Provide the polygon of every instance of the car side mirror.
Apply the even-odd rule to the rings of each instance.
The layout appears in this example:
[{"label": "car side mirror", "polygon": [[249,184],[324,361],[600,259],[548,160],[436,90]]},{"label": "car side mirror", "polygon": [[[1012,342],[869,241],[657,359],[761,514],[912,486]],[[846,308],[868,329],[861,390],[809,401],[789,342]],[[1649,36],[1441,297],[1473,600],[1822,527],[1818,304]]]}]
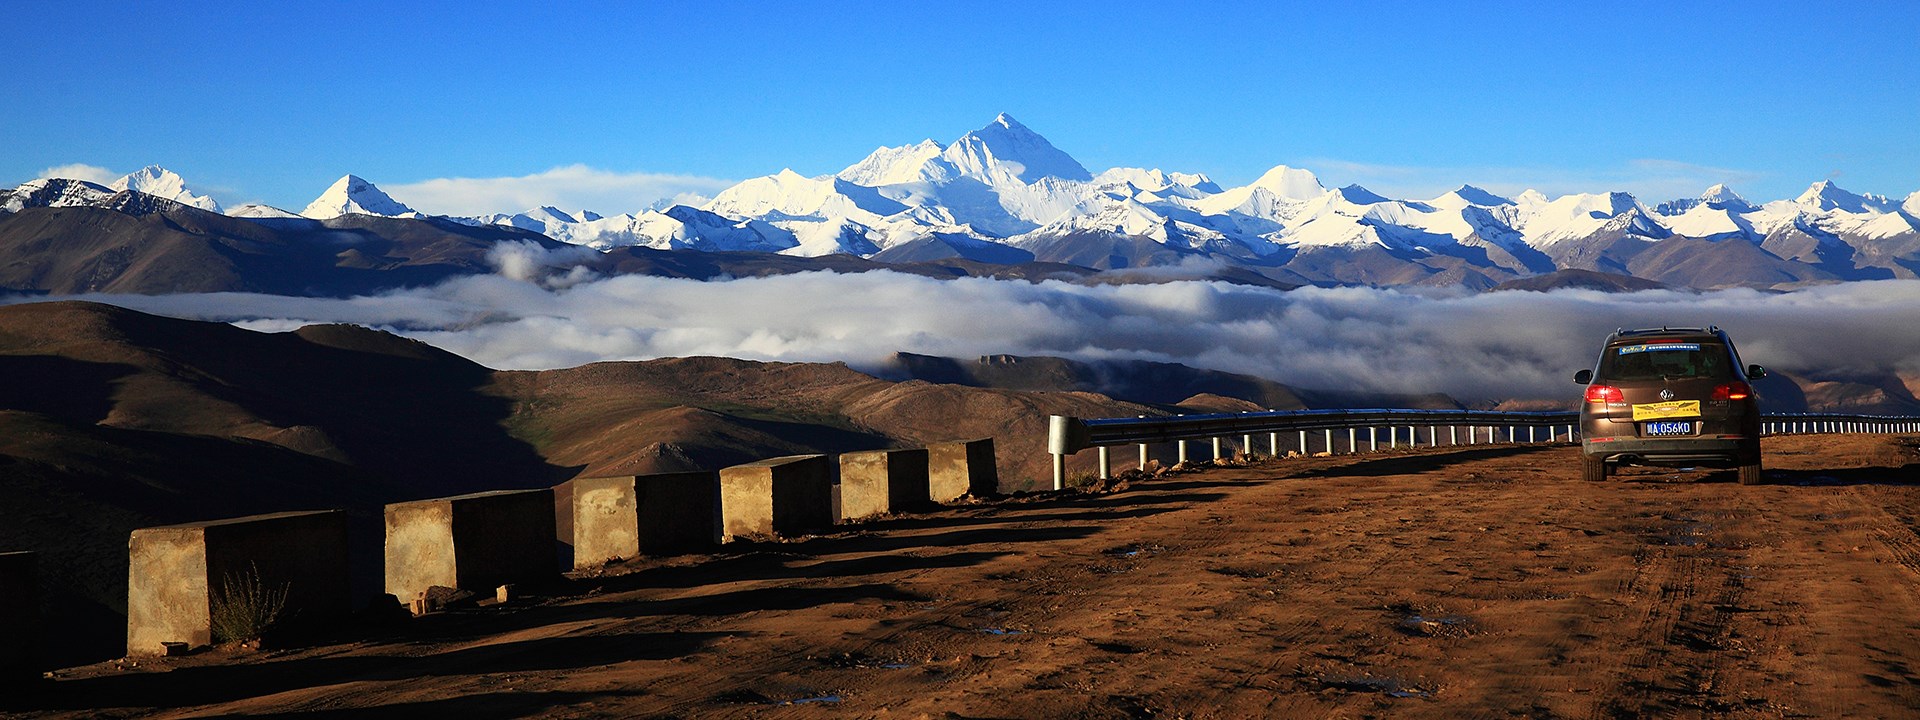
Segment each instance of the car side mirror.
[{"label": "car side mirror", "polygon": [[1574,373],[1574,382],[1584,385],[1591,383],[1592,379],[1593,371],[1589,369],[1584,369]]},{"label": "car side mirror", "polygon": [[1746,376],[1750,379],[1758,379],[1766,377],[1766,371],[1762,366],[1755,364],[1748,367]]}]

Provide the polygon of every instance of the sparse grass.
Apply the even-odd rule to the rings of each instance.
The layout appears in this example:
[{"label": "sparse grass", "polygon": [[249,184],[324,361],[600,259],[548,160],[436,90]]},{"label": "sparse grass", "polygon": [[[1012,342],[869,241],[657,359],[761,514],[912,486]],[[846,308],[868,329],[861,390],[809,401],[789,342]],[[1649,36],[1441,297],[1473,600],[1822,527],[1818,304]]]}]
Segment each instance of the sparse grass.
[{"label": "sparse grass", "polygon": [[1070,489],[1084,488],[1096,485],[1100,482],[1097,473],[1091,472],[1080,472],[1071,474],[1065,479],[1064,487]]},{"label": "sparse grass", "polygon": [[243,573],[225,575],[211,609],[211,629],[215,644],[256,639],[266,632],[282,619],[289,592],[289,583],[282,583],[275,587],[268,587],[261,578],[256,565]]}]

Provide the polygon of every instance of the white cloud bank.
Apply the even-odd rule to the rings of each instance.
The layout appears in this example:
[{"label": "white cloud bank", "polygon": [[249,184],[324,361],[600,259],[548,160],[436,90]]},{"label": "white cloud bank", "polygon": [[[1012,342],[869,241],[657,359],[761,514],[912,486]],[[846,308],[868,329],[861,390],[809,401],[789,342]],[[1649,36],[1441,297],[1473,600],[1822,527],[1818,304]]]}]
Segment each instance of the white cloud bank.
[{"label": "white cloud bank", "polygon": [[[843,361],[872,368],[896,350],[966,358],[996,353],[1155,360],[1253,374],[1306,388],[1445,393],[1466,401],[1497,399],[1565,399],[1577,390],[1569,376],[1592,363],[1602,338],[1616,327],[1719,324],[1733,334],[1747,362],[1820,377],[1920,370],[1920,281],[1859,282],[1776,295],[1737,289],[1700,294],[1660,291],[1612,295],[1589,291],[1511,292],[1435,297],[1391,290],[1305,288],[1287,292],[1212,282],[1101,286],[980,279],[940,280],[888,272],[853,274],[814,273],[712,282],[635,276],[595,279],[551,267],[545,283],[494,275],[457,279],[435,287],[352,299],[300,298],[245,294],[85,297],[163,315],[229,321],[258,330],[285,330],[315,322],[350,322],[392,330],[503,370],[557,368],[597,361],[699,355],[794,361]],[[519,257],[506,264],[522,278],[539,260]]]},{"label": "white cloud bank", "polygon": [[381,186],[394,198],[425,214],[471,216],[493,213],[512,213],[543,206],[553,206],[569,211],[585,209],[608,215],[640,211],[660,201],[695,202],[733,185],[733,181],[696,176],[649,173],[621,173],[575,164],[524,176],[483,178],[439,178],[419,182]]},{"label": "white cloud bank", "polygon": [[127,174],[116,172],[103,167],[79,163],[74,163],[45,168],[34,179],[47,179],[52,178],[75,179],[107,185],[123,177]]}]

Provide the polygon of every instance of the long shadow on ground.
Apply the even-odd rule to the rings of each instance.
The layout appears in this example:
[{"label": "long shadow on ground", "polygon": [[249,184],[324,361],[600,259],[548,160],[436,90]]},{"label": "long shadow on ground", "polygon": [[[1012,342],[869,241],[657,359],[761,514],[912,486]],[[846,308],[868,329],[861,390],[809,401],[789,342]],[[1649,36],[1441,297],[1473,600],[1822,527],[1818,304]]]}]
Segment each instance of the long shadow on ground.
[{"label": "long shadow on ground", "polygon": [[1346,465],[1298,473],[1293,476],[1301,478],[1322,477],[1374,477],[1422,473],[1467,463],[1499,458],[1517,457],[1560,449],[1563,446],[1539,445],[1505,446],[1448,452],[1399,455],[1361,461]]}]

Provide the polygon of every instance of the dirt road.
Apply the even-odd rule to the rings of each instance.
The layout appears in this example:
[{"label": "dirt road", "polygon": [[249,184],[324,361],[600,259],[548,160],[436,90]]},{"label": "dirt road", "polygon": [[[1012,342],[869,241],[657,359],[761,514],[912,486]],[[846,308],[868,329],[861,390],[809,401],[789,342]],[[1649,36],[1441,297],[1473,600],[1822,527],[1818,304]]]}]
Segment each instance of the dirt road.
[{"label": "dirt road", "polygon": [[1601,485],[1581,482],[1574,448],[1478,447],[1290,460],[1171,476],[1109,494],[1006,502],[903,517],[804,541],[633,564],[626,574],[576,580],[566,595],[522,605],[444,613],[412,622],[404,633],[293,651],[231,651],[66,671],[35,704],[34,715],[223,716],[882,717],[1908,717],[1920,706],[1920,464],[1914,437],[1832,436],[1767,440],[1772,485],[1743,488],[1725,474],[1641,471]]}]

